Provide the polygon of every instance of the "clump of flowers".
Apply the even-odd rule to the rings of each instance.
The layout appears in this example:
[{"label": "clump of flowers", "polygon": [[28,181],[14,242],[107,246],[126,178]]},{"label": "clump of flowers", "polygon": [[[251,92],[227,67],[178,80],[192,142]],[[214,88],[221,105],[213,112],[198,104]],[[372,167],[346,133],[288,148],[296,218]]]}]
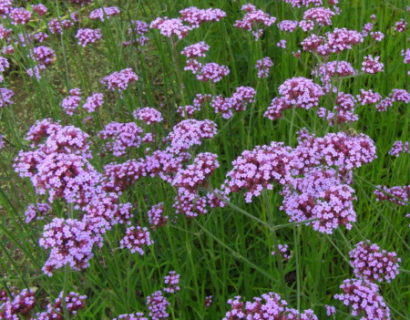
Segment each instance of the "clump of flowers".
[{"label": "clump of flowers", "polygon": [[350,262],[356,278],[362,278],[370,281],[383,282],[383,281],[390,282],[399,274],[399,264],[401,260],[395,252],[389,252],[380,248],[377,244],[373,244],[368,241],[363,241],[356,244],[354,249],[350,251],[349,255],[350,257]]},{"label": "clump of flowers", "polygon": [[87,296],[79,294],[75,292],[70,292],[64,295],[64,292],[60,292],[59,296],[55,299],[53,303],[49,303],[46,307],[46,311],[36,314],[36,319],[40,320],[57,319],[62,319],[66,311],[71,317],[77,314],[78,310],[85,308],[85,303]]},{"label": "clump of flowers", "polygon": [[90,12],[89,17],[90,19],[95,20],[105,21],[105,19],[107,19],[113,16],[119,15],[121,12],[121,11],[118,7],[114,6],[110,6],[112,7],[105,7],[94,9],[94,10]]},{"label": "clump of flowers", "polygon": [[77,108],[79,107],[81,100],[81,92],[79,88],[74,88],[69,91],[70,95],[64,98],[61,103],[61,106],[66,114],[72,116]]},{"label": "clump of flowers", "polygon": [[308,309],[301,313],[298,311],[287,306],[287,302],[281,298],[279,294],[271,292],[262,295],[261,297],[256,297],[251,301],[242,301],[242,297],[238,296],[233,299],[228,300],[228,304],[230,305],[230,310],[225,315],[224,320],[256,319],[271,320],[269,319],[278,320],[290,320],[294,319],[307,320],[316,320],[318,319],[312,310]]},{"label": "clump of flowers", "polygon": [[122,92],[126,90],[130,84],[138,80],[139,78],[131,68],[127,68],[117,72],[113,72],[113,73],[105,77],[101,80],[102,84],[106,85],[107,86],[109,90]]},{"label": "clump of flowers", "polygon": [[144,246],[149,246],[155,243],[151,239],[150,234],[147,228],[138,226],[136,227],[130,226],[132,227],[127,228],[125,237],[120,241],[120,248],[125,248],[129,249],[133,253],[137,252],[141,255],[144,255],[144,250],[141,248]]},{"label": "clump of flowers", "polygon": [[369,55],[365,57],[363,62],[362,65],[362,71],[369,74],[373,74],[384,71],[384,64],[380,62],[380,57],[376,56],[376,57]]},{"label": "clump of flowers", "polygon": [[277,246],[277,250],[274,250],[270,253],[274,256],[279,254],[285,261],[286,259],[286,261],[290,259],[291,255],[289,248],[290,247],[286,244],[278,244]]},{"label": "clump of flowers", "polygon": [[410,146],[409,142],[397,141],[395,141],[392,147],[389,152],[390,155],[397,157],[401,154],[410,153]]},{"label": "clump of flowers", "polygon": [[253,197],[259,196],[264,189],[273,189],[273,181],[282,184],[289,182],[290,177],[289,175],[291,167],[291,148],[285,146],[280,142],[272,142],[270,145],[258,146],[251,150],[245,150],[237,159],[232,162],[233,169],[227,173],[223,188],[225,193],[238,192],[245,189],[245,202],[251,202]]},{"label": "clump of flowers", "polygon": [[24,215],[25,215],[25,222],[28,223],[32,222],[34,220],[40,220],[44,219],[44,216],[48,215],[51,211],[51,206],[47,203],[38,203],[34,204],[30,204],[27,208]]},{"label": "clump of flowers", "polygon": [[211,107],[214,109],[215,113],[220,113],[224,119],[228,119],[232,117],[234,111],[238,112],[246,110],[247,105],[255,102],[256,90],[251,87],[238,87],[235,91],[231,97],[227,97],[219,96],[213,97],[211,103]]},{"label": "clump of flowers", "polygon": [[150,208],[147,213],[148,218],[150,226],[154,228],[157,228],[166,224],[168,220],[168,217],[164,215],[164,204],[162,203],[158,203]]},{"label": "clump of flowers", "polygon": [[156,320],[165,319],[169,317],[169,315],[167,311],[167,309],[170,304],[166,297],[163,294],[161,290],[157,290],[159,291],[156,291],[151,295],[146,298],[146,303],[149,310],[149,316],[150,316],[152,320]]},{"label": "clump of flowers", "polygon": [[342,285],[340,287],[343,293],[337,294],[333,297],[340,301],[351,309],[351,316],[360,316],[362,320],[391,320],[390,311],[379,291],[379,287],[375,284],[366,280],[352,279],[348,279],[343,281]]},{"label": "clump of flowers", "polygon": [[410,185],[389,187],[385,186],[379,186],[381,185],[377,186],[376,186],[374,193],[378,201],[387,201],[400,205],[404,206],[408,205],[410,196]]},{"label": "clump of flowers", "polygon": [[271,68],[273,65],[273,61],[268,57],[264,57],[256,62],[256,66],[258,78],[266,78],[269,76],[269,72]]},{"label": "clump of flowers", "polygon": [[175,272],[177,271],[170,271],[169,274],[164,277],[164,283],[166,287],[163,290],[168,293],[174,293],[180,290],[179,284],[180,280],[180,275]]},{"label": "clump of flowers", "polygon": [[303,17],[304,20],[308,20],[312,21],[318,25],[321,26],[328,26],[332,24],[332,18],[335,14],[336,13],[327,8],[322,7],[318,7],[316,8],[312,8],[305,11]]},{"label": "clump of flowers", "polygon": [[95,43],[98,41],[102,39],[102,34],[100,29],[95,29],[85,28],[83,29],[79,29],[76,34],[75,36],[80,46],[85,47],[89,44]]},{"label": "clump of flowers", "polygon": [[12,298],[5,297],[4,302],[0,301],[0,319],[6,319],[17,320],[23,317],[28,317],[36,304],[35,294],[32,290],[28,289],[23,289],[17,294]]},{"label": "clump of flowers", "polygon": [[144,107],[146,108],[141,108],[134,111],[133,113],[133,117],[147,124],[147,125],[151,125],[155,123],[159,123],[163,121],[163,118],[161,112],[160,112],[154,108],[148,107]]},{"label": "clump of flowers", "polygon": [[95,112],[98,109],[104,104],[104,95],[101,93],[94,93],[92,94],[86,98],[86,100],[82,107],[84,109],[88,112],[91,113]]},{"label": "clump of flowers", "polygon": [[123,123],[115,122],[111,122],[98,134],[101,139],[106,140],[112,140],[105,144],[105,148],[113,153],[113,155],[118,157],[123,156],[128,148],[137,147],[141,146],[142,140],[141,135],[143,132],[143,130],[133,122]]},{"label": "clump of flowers", "polygon": [[95,244],[101,244],[101,239],[95,236],[88,230],[88,226],[84,222],[73,219],[54,218],[52,222],[46,225],[42,236],[39,242],[40,246],[46,249],[51,249],[49,257],[42,269],[42,271],[50,277],[55,269],[62,268],[65,264],[76,270],[80,270],[89,267],[89,261],[93,256],[92,249]]},{"label": "clump of flowers", "polygon": [[162,18],[163,17],[159,17],[150,23],[150,28],[154,29],[158,29],[162,35],[169,38],[175,35],[178,39],[182,39],[187,36],[189,32],[191,29],[191,27],[184,25],[182,20],[180,18],[176,18],[170,19],[166,17]]},{"label": "clump of flowers", "polygon": [[139,312],[135,313],[129,314],[122,314],[112,320],[147,320],[149,319],[145,317],[143,313]]},{"label": "clump of flowers", "polygon": [[190,7],[184,9],[180,11],[180,19],[185,22],[189,24],[191,28],[198,28],[201,24],[209,22],[215,22],[219,21],[227,15],[223,10],[216,8],[200,9],[196,7]]},{"label": "clump of flowers", "polygon": [[255,39],[259,39],[262,36],[264,29],[270,26],[275,23],[276,19],[275,17],[271,16],[263,11],[258,9],[252,4],[246,4],[242,6],[241,10],[246,12],[244,16],[241,20],[237,20],[234,25],[235,27],[246,30],[251,32]]}]

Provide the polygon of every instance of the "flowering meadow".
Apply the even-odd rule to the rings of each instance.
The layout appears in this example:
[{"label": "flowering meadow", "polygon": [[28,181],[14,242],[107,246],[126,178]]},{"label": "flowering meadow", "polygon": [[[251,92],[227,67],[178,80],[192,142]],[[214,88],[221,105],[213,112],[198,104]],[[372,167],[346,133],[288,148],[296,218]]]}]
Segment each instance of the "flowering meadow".
[{"label": "flowering meadow", "polygon": [[410,319],[410,37],[410,4],[401,0],[42,0],[0,0],[0,320],[52,320],[73,319],[148,320],[319,320],[323,319],[398,320]]}]

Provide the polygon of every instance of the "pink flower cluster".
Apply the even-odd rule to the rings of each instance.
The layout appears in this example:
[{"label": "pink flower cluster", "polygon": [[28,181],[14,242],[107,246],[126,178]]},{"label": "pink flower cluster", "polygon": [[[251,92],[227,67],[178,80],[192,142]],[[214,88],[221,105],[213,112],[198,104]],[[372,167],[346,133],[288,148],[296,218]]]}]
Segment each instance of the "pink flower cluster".
[{"label": "pink flower cluster", "polygon": [[132,227],[127,228],[125,235],[120,242],[120,248],[125,248],[129,249],[133,253],[138,253],[143,256],[144,254],[143,246],[149,246],[153,244],[153,240],[151,240],[150,233],[147,228],[138,226],[136,227],[130,226]]},{"label": "pink flower cluster", "polygon": [[222,320],[238,320],[242,319],[246,320],[250,319],[271,320],[291,320],[295,319],[306,320],[319,320],[311,309],[306,310],[301,313],[297,310],[288,307],[286,301],[281,298],[279,294],[273,292],[262,294],[262,297],[256,297],[251,301],[247,301],[243,302],[241,297],[237,296],[233,299],[228,300],[228,304],[230,305],[230,309]]},{"label": "pink flower cluster", "polygon": [[268,56],[256,61],[256,66],[258,78],[266,78],[269,76],[269,72],[271,68],[273,65],[273,61]]},{"label": "pink flower cluster", "polygon": [[353,269],[356,278],[362,278],[370,281],[383,282],[383,281],[390,282],[399,274],[399,264],[401,260],[395,252],[389,252],[380,248],[377,244],[373,244],[368,241],[363,241],[356,244],[354,249],[349,252],[350,259],[350,263]]},{"label": "pink flower cluster", "polygon": [[83,47],[85,47],[89,44],[95,43],[100,40],[102,39],[102,34],[100,29],[95,29],[86,28],[82,29],[78,29],[78,30],[75,36],[79,45]]},{"label": "pink flower cluster", "polygon": [[19,25],[17,24],[22,24],[22,25],[26,24],[30,21],[32,14],[31,12],[23,8],[14,8],[10,10],[9,16],[12,21],[12,24]]},{"label": "pink flower cluster", "polygon": [[255,39],[259,39],[262,35],[265,28],[269,27],[276,22],[276,17],[271,16],[263,11],[258,9],[252,4],[246,4],[242,6],[241,10],[247,12],[242,19],[235,22],[234,26],[238,28],[246,30],[251,32]]},{"label": "pink flower cluster", "polygon": [[234,111],[238,112],[246,110],[247,105],[255,102],[256,90],[251,87],[242,87],[237,88],[231,97],[227,97],[219,96],[213,97],[211,103],[211,107],[214,109],[215,113],[220,113],[224,119],[228,119],[232,117]]},{"label": "pink flower cluster", "polygon": [[130,84],[138,80],[139,79],[138,77],[131,68],[127,68],[117,72],[113,72],[113,73],[105,77],[101,80],[101,83],[107,86],[109,90],[122,92],[126,90]]},{"label": "pink flower cluster", "polygon": [[367,280],[349,279],[345,279],[340,287],[344,293],[334,295],[334,298],[342,302],[346,306],[350,307],[352,317],[360,316],[362,320],[391,320],[390,311],[379,291],[379,287],[375,284]]},{"label": "pink flower cluster", "polygon": [[[81,90],[78,88],[74,88],[69,91],[70,95],[64,98],[61,103],[61,106],[66,114],[72,116],[80,105],[82,99],[81,94]],[[104,101],[104,95],[101,93],[94,93],[87,97],[85,102],[81,107],[90,113],[94,112],[103,105]]]}]

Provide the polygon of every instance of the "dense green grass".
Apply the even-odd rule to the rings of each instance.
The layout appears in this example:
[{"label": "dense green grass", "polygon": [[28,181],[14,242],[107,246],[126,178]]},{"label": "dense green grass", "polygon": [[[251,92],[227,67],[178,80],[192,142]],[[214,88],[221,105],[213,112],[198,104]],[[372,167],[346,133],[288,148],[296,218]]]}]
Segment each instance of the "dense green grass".
[{"label": "dense green grass", "polygon": [[[52,35],[46,44],[56,50],[58,60],[39,82],[30,78],[24,72],[28,62],[25,58],[29,48],[19,48],[13,59],[13,68],[6,77],[6,86],[16,91],[15,105],[0,109],[0,133],[5,134],[9,144],[0,153],[1,177],[0,269],[3,287],[37,287],[38,297],[54,297],[62,290],[72,290],[88,295],[87,308],[78,314],[78,319],[108,319],[120,314],[146,310],[144,297],[161,288],[163,276],[171,269],[181,274],[181,290],[171,298],[170,319],[221,319],[228,308],[226,301],[237,295],[249,298],[271,291],[279,293],[292,307],[300,309],[312,308],[321,320],[326,318],[323,306],[335,302],[332,298],[342,281],[354,277],[347,260],[349,251],[355,243],[367,238],[387,250],[396,251],[402,259],[401,273],[392,283],[381,285],[381,291],[392,312],[393,319],[410,319],[410,245],[409,220],[405,218],[408,209],[386,202],[377,202],[373,194],[375,184],[391,186],[409,184],[409,154],[395,158],[386,154],[395,140],[409,141],[410,108],[402,104],[381,113],[368,106],[359,108],[360,120],[348,126],[332,128],[316,116],[314,110],[287,110],[281,119],[273,122],[262,116],[271,99],[277,95],[277,87],[289,77],[298,76],[310,77],[310,71],[318,61],[314,56],[304,53],[299,61],[291,55],[303,38],[303,33],[280,34],[276,27],[269,28],[258,43],[247,32],[233,28],[232,23],[241,17],[240,7],[246,1],[202,0],[139,0],[98,1],[94,3],[119,5],[123,11],[121,15],[104,23],[88,21],[87,26],[102,28],[104,40],[98,45],[81,48],[74,41],[75,28],[66,32],[60,37]],[[111,121],[132,121],[131,111],[139,107],[156,106],[165,116],[167,122],[157,127],[158,134],[166,134],[179,119],[174,112],[179,105],[189,104],[196,93],[214,93],[229,95],[240,85],[257,88],[257,102],[228,121],[215,115],[208,106],[196,118],[213,120],[218,124],[219,134],[195,151],[208,151],[218,154],[221,166],[212,177],[211,186],[219,186],[234,160],[243,150],[278,140],[295,147],[297,130],[305,127],[320,136],[331,131],[346,130],[366,133],[376,142],[378,159],[356,171],[353,186],[357,193],[355,204],[358,220],[350,232],[340,228],[330,237],[305,226],[279,226],[288,223],[288,216],[279,210],[281,199],[278,188],[265,192],[251,204],[245,204],[242,195],[232,196],[230,205],[194,219],[182,217],[151,234],[155,241],[143,257],[118,248],[125,228],[119,225],[106,234],[104,247],[96,250],[90,267],[82,273],[62,268],[49,278],[40,271],[48,253],[37,245],[45,221],[27,225],[22,222],[25,206],[38,200],[29,182],[18,177],[10,167],[18,151],[29,146],[23,137],[35,120],[50,117],[76,126],[93,135]],[[378,75],[356,77],[341,81],[342,91],[358,94],[360,88],[372,89],[385,96],[394,88],[409,88],[409,77],[400,52],[407,44],[408,33],[394,33],[391,27],[395,21],[406,17],[406,2],[399,0],[350,1],[341,0],[342,14],[334,19],[334,26],[360,30],[374,12],[377,16],[376,30],[384,31],[386,38],[380,43],[364,44],[332,58],[348,60],[358,70],[364,54],[380,55],[386,70]],[[155,31],[150,31],[150,44],[141,50],[121,45],[131,20],[138,19],[149,22],[158,16],[175,17],[181,9],[193,5],[203,8],[216,7],[225,10],[229,16],[218,23],[206,24],[175,44]],[[126,67],[132,67],[140,77],[138,83],[126,91],[122,99],[116,94],[111,94],[95,119],[87,124],[81,123],[85,113],[68,118],[58,104],[70,88],[79,87],[86,91],[103,90],[99,81],[103,76]],[[203,40],[211,46],[207,60],[229,65],[230,76],[215,85],[201,83],[183,69],[184,59],[179,53],[184,46]],[[167,215],[174,216],[173,203],[174,191],[160,179],[142,179],[122,196],[124,201],[134,204],[134,222],[146,222],[146,211],[157,202],[165,202]],[[279,1],[252,0],[253,4],[280,19],[300,19],[302,11]],[[256,60],[266,56],[273,58],[274,66],[268,79],[257,79],[254,67]],[[269,254],[276,243],[289,243],[293,256],[287,263]],[[62,16],[73,9],[61,1],[44,0],[51,13]],[[67,217],[67,205],[58,202],[53,205],[53,215]],[[99,169],[116,158],[95,156],[92,162]],[[351,319],[346,308],[338,302],[336,319]],[[36,20],[31,26],[33,31],[46,29],[45,22]],[[206,295],[214,295],[214,303],[208,310],[203,306]],[[281,39],[288,40],[288,49],[284,50],[274,45]],[[101,141],[93,138],[95,155],[101,147]],[[87,14],[90,10],[84,7],[79,14]]]}]

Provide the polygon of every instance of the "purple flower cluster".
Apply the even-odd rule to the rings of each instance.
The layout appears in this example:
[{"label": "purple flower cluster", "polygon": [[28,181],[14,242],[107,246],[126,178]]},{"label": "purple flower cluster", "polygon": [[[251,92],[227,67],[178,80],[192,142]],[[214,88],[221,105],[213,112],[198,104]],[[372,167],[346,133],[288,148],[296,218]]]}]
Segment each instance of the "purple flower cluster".
[{"label": "purple flower cluster", "polygon": [[123,123],[116,122],[112,122],[107,124],[103,130],[98,133],[99,137],[104,140],[111,140],[105,144],[106,150],[112,152],[114,156],[119,157],[125,155],[128,148],[135,148],[140,146],[142,142],[141,134],[143,133],[143,130],[133,122]]},{"label": "purple flower cluster", "polygon": [[374,191],[375,196],[378,201],[387,201],[400,205],[405,206],[409,204],[410,194],[410,185],[398,186],[390,187],[384,186],[378,185],[380,186],[376,186],[376,188]]},{"label": "purple flower cluster", "polygon": [[166,224],[168,220],[168,217],[164,215],[164,205],[163,203],[159,203],[155,205],[154,205],[148,210],[147,214],[150,226],[153,228],[157,228]]},{"label": "purple flower cluster", "polygon": [[122,92],[126,90],[130,84],[138,80],[139,79],[137,75],[135,74],[131,68],[127,68],[117,72],[113,72],[113,73],[105,77],[101,80],[101,83],[107,86],[109,90]]},{"label": "purple flower cluster", "polygon": [[61,103],[61,106],[66,114],[72,116],[77,108],[79,107],[81,100],[81,92],[79,88],[74,88],[69,91],[70,95],[64,98]]},{"label": "purple flower cluster", "polygon": [[95,43],[100,40],[102,39],[102,34],[100,29],[95,29],[85,28],[83,29],[78,29],[78,30],[75,36],[80,46],[85,47],[89,44]]},{"label": "purple flower cluster", "polygon": [[163,118],[161,112],[160,112],[154,108],[148,107],[144,107],[146,108],[141,108],[134,111],[133,113],[133,117],[143,122],[148,125],[151,125],[155,123],[159,123],[163,121]]},{"label": "purple flower cluster", "polygon": [[10,10],[9,16],[12,21],[12,24],[17,24],[15,25],[21,24],[23,25],[28,23],[30,21],[32,14],[31,12],[23,8],[14,8]]},{"label": "purple flower cluster", "polygon": [[206,53],[209,49],[210,48],[208,44],[207,44],[203,41],[196,43],[185,47],[181,52],[181,54],[188,58],[195,58],[202,57],[206,57]]},{"label": "purple flower cluster", "polygon": [[14,298],[10,298],[6,297],[4,301],[0,301],[0,319],[11,320],[18,320],[23,317],[29,317],[30,313],[36,304],[35,296],[33,291],[29,289],[24,289],[14,296]]},{"label": "purple flower cluster", "polygon": [[213,121],[209,120],[204,120],[188,119],[180,122],[174,126],[172,130],[168,135],[166,139],[169,143],[169,150],[174,153],[178,153],[182,151],[186,151],[193,146],[197,145],[201,145],[203,139],[210,139],[217,134],[217,125]]},{"label": "purple flower cluster", "polygon": [[161,290],[158,290],[146,298],[146,303],[149,310],[149,316],[150,316],[152,320],[156,320],[167,319],[169,316],[167,309],[170,304],[170,303],[167,299],[163,294]]},{"label": "purple flower cluster", "polygon": [[401,154],[403,154],[410,153],[410,143],[408,142],[399,141],[395,141],[392,147],[389,152],[390,155],[397,157]]},{"label": "purple flower cluster", "polygon": [[98,109],[104,104],[104,95],[101,93],[93,93],[88,97],[87,97],[85,102],[82,107],[88,112],[91,113],[95,112]]},{"label": "purple flower cluster", "polygon": [[35,204],[30,204],[27,208],[24,214],[25,216],[25,223],[29,223],[35,220],[40,220],[44,219],[44,216],[48,215],[51,211],[51,206],[47,203],[37,203]]},{"label": "purple flower cluster", "polygon": [[246,30],[251,32],[255,39],[259,39],[262,35],[265,28],[269,27],[276,22],[276,17],[271,16],[263,11],[258,9],[252,4],[246,4],[242,6],[241,10],[247,12],[242,19],[235,22],[234,26],[238,28]]},{"label": "purple flower cluster", "polygon": [[399,264],[401,260],[395,252],[389,252],[380,248],[377,244],[373,244],[368,241],[363,241],[356,244],[354,249],[350,251],[349,255],[350,257],[350,263],[353,269],[356,278],[362,278],[370,281],[383,282],[383,281],[390,282],[399,274]]},{"label": "purple flower cluster", "polygon": [[349,30],[345,28],[337,28],[332,31],[325,34],[325,36],[320,36],[313,34],[304,39],[301,43],[303,50],[317,53],[323,56],[327,56],[333,53],[339,53],[353,48],[353,46],[363,42],[364,38],[362,34],[355,30]]},{"label": "purple flower cluster", "polygon": [[143,313],[139,312],[135,313],[129,314],[122,314],[112,320],[149,320],[149,319],[145,317]]},{"label": "purple flower cluster", "polygon": [[39,241],[40,246],[46,249],[51,249],[49,257],[42,269],[45,274],[51,276],[54,270],[62,267],[66,264],[75,270],[80,270],[89,267],[89,261],[93,256],[92,249],[95,244],[100,245],[102,240],[92,232],[89,230],[89,226],[84,222],[73,219],[68,219],[54,218],[51,223],[47,224],[44,229],[42,236]]},{"label": "purple flower cluster", "polygon": [[94,10],[90,12],[89,17],[90,19],[95,20],[99,20],[103,22],[107,19],[113,16],[119,15],[121,12],[121,11],[118,7],[114,6],[110,6],[112,7],[105,7],[94,9]]},{"label": "purple flower cluster", "polygon": [[138,20],[132,20],[131,22],[131,26],[128,30],[127,33],[132,36],[132,40],[130,40],[123,42],[123,46],[128,46],[135,43],[141,45],[139,46],[143,46],[148,42],[149,38],[144,35],[149,31],[149,26],[146,22]]},{"label": "purple flower cluster", "polygon": [[279,294],[272,292],[264,294],[260,297],[256,297],[251,301],[247,301],[243,302],[241,297],[237,296],[233,299],[228,300],[228,304],[230,305],[230,310],[225,315],[224,320],[256,319],[265,320],[291,320],[295,319],[306,320],[319,320],[311,309],[306,310],[301,313],[297,310],[288,307],[286,301],[281,298]]},{"label": "purple flower cluster", "polygon": [[369,55],[365,57],[363,62],[362,65],[362,71],[369,74],[373,74],[384,71],[384,64],[380,62],[380,57],[376,56],[376,57]]},{"label": "purple flower cluster", "polygon": [[14,96],[14,92],[12,90],[5,88],[0,88],[0,108],[1,108],[14,104],[13,100],[12,102],[12,97]]},{"label": "purple flower cluster", "polygon": [[291,255],[289,248],[290,247],[286,244],[278,244],[277,247],[277,249],[272,251],[271,254],[272,255],[274,256],[278,254],[286,261],[290,259]]},{"label": "purple flower cluster", "polygon": [[328,26],[332,24],[332,18],[335,14],[336,13],[327,8],[322,7],[318,7],[316,8],[312,8],[305,11],[303,16],[304,20],[312,21],[316,24],[320,26]]},{"label": "purple flower cluster", "polygon": [[352,316],[360,316],[362,320],[390,320],[390,311],[379,291],[379,287],[375,284],[367,280],[351,279],[345,279],[340,287],[344,293],[334,295],[334,299],[341,301],[346,306],[350,307]]},{"label": "purple flower cluster", "polygon": [[143,256],[144,254],[143,246],[149,246],[153,244],[153,240],[151,240],[150,233],[147,228],[138,226],[136,227],[130,226],[132,227],[127,228],[125,235],[120,242],[120,248],[125,248],[129,249],[133,253],[138,253]]},{"label": "purple flower cluster", "polygon": [[170,271],[164,278],[164,283],[166,287],[163,290],[168,293],[174,293],[180,290],[179,284],[180,280],[180,275],[175,272],[177,271]]},{"label": "purple flower cluster", "polygon": [[301,77],[297,77],[286,80],[279,88],[279,92],[281,96],[274,98],[265,113],[264,116],[271,120],[275,120],[282,116],[283,111],[292,107],[308,109],[318,106],[320,97],[324,95],[325,93],[322,87],[309,79]]},{"label": "purple flower cluster", "polygon": [[246,110],[247,105],[255,102],[256,90],[251,87],[246,87],[242,86],[237,88],[231,97],[216,96],[212,98],[211,103],[211,107],[214,109],[215,113],[220,113],[224,119],[228,119],[232,117],[234,111],[238,112]]},{"label": "purple flower cluster", "polygon": [[88,297],[84,295],[80,295],[75,292],[70,292],[64,296],[64,292],[61,292],[57,298],[55,299],[53,303],[49,303],[46,307],[46,311],[36,314],[34,320],[44,320],[63,319],[66,312],[70,316],[75,316],[79,310],[85,308],[85,301]]},{"label": "purple flower cluster", "polygon": [[194,99],[192,105],[179,106],[177,110],[177,113],[182,117],[191,117],[195,114],[194,113],[200,110],[204,104],[212,99],[212,95],[208,94],[196,94]]},{"label": "purple flower cluster", "polygon": [[181,20],[189,24],[191,28],[198,28],[201,24],[209,22],[219,22],[222,18],[226,17],[226,13],[223,10],[216,8],[200,9],[196,7],[189,7],[184,9],[179,12]]},{"label": "purple flower cluster", "polygon": [[266,78],[269,76],[269,72],[271,68],[273,65],[273,61],[268,56],[256,61],[256,66],[258,78]]}]

